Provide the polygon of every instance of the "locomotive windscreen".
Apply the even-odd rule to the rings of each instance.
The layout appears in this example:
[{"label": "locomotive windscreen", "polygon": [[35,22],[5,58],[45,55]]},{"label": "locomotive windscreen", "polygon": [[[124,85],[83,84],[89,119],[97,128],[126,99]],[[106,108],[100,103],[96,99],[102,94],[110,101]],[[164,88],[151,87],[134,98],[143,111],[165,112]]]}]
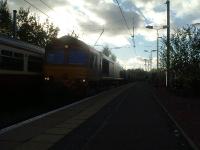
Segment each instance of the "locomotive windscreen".
[{"label": "locomotive windscreen", "polygon": [[51,52],[48,52],[46,58],[47,56],[47,63],[52,64],[64,64],[64,51],[55,51]]},{"label": "locomotive windscreen", "polygon": [[87,57],[88,57],[86,52],[83,51],[79,49],[70,49],[68,59],[68,63],[70,64],[74,64],[85,65],[87,62]]}]

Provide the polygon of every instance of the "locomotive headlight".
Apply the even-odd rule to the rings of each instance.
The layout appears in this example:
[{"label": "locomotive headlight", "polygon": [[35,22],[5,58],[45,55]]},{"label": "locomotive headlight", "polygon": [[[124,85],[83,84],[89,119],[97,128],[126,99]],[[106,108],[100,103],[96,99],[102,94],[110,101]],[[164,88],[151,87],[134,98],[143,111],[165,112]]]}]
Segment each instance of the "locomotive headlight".
[{"label": "locomotive headlight", "polygon": [[64,45],[64,46],[66,49],[70,47],[68,45]]},{"label": "locomotive headlight", "polygon": [[83,78],[82,82],[86,82],[85,78],[84,80]]},{"label": "locomotive headlight", "polygon": [[50,77],[44,77],[44,80],[49,81],[50,79]]}]

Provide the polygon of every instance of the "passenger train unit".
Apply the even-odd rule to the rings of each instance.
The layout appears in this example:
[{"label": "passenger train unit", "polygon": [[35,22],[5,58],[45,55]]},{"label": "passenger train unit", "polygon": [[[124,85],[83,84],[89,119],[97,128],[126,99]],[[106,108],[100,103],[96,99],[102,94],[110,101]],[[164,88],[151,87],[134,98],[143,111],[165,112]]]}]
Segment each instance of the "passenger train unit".
[{"label": "passenger train unit", "polygon": [[53,82],[57,84],[63,84],[65,87],[77,89],[76,88],[88,87],[95,88],[100,86],[113,85],[119,84],[123,80],[122,75],[123,69],[120,65],[104,55],[103,53],[96,50],[90,46],[79,40],[70,36],[64,36],[64,37],[57,39],[53,41],[46,47],[45,60],[43,71],[44,77],[47,82]]},{"label": "passenger train unit", "polygon": [[11,89],[15,90],[21,87],[28,88],[25,86],[32,86],[37,83],[39,84],[38,82],[41,77],[42,67],[44,59],[45,49],[36,46],[16,39],[7,37],[0,35],[0,89],[3,90]]}]

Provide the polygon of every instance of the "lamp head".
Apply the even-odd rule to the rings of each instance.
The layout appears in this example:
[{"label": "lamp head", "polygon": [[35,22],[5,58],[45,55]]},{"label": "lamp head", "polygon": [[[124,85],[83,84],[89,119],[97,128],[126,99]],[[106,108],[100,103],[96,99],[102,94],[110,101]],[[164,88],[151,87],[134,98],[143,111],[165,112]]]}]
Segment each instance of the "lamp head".
[{"label": "lamp head", "polygon": [[169,28],[167,27],[169,26],[165,25],[161,28],[164,29]]},{"label": "lamp head", "polygon": [[153,29],[153,26],[148,25],[147,27],[146,25],[146,28],[151,29]]}]

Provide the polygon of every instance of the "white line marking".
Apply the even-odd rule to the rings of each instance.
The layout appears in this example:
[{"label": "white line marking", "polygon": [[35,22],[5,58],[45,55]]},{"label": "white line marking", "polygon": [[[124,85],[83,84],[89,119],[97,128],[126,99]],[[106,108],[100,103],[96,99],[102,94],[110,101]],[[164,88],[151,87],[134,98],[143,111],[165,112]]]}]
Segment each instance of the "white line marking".
[{"label": "white line marking", "polygon": [[154,94],[153,94],[152,90],[151,92],[153,96],[153,97],[158,104],[160,105],[163,110],[168,116],[178,129],[181,133],[183,136],[187,141],[193,149],[194,150],[199,150],[199,149],[196,145],[191,139],[185,132],[183,129],[177,122],[174,118],[168,111],[164,105],[159,101],[158,97]]}]

